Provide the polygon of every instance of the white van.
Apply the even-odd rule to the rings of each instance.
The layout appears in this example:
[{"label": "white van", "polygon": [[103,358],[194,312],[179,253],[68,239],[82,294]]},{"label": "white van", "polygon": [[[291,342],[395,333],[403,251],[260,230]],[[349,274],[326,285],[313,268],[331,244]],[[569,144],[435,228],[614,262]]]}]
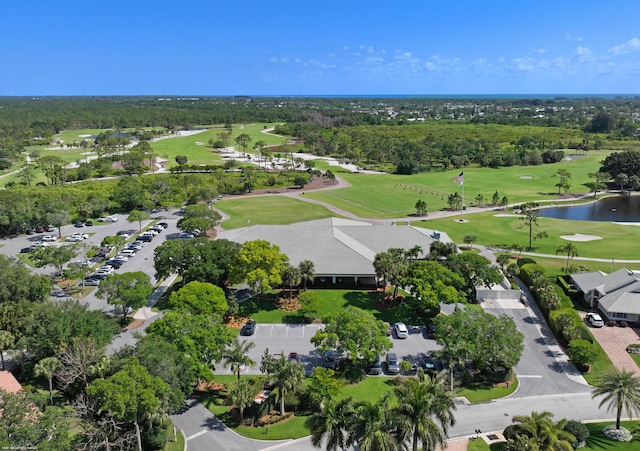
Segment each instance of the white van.
[{"label": "white van", "polygon": [[124,255],[128,257],[132,257],[135,256],[136,252],[134,249],[124,249],[120,251],[121,256],[122,255]]}]

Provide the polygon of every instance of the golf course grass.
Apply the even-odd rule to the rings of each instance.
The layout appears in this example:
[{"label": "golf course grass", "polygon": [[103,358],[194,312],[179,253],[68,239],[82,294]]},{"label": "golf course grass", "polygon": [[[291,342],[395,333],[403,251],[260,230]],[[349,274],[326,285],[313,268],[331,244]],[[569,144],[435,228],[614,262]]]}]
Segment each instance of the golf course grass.
[{"label": "golf course grass", "polygon": [[[448,207],[447,197],[455,192],[462,195],[462,187],[452,182],[461,171],[457,169],[408,175],[352,173],[334,166],[331,170],[353,186],[348,188],[326,192],[311,192],[304,194],[310,198],[323,201],[363,217],[380,219],[405,217],[415,213],[415,204],[419,199],[427,203],[427,211],[437,211]],[[582,156],[574,161],[564,161],[559,163],[534,166],[515,166],[496,169],[488,168],[464,168],[464,177],[465,205],[474,205],[477,194],[482,194],[486,203],[490,202],[496,190],[501,200],[505,195],[510,203],[538,200],[543,201],[556,199],[558,194],[556,184],[558,179],[551,176],[559,169],[567,169],[572,175],[570,193],[588,193],[588,173],[597,171],[601,160],[606,156],[606,152],[592,152],[587,156]]]},{"label": "golf course grass", "polygon": [[231,229],[259,224],[288,224],[337,216],[323,206],[283,196],[263,196],[252,198],[248,197],[217,201],[216,207],[231,218],[221,223],[223,229]]}]

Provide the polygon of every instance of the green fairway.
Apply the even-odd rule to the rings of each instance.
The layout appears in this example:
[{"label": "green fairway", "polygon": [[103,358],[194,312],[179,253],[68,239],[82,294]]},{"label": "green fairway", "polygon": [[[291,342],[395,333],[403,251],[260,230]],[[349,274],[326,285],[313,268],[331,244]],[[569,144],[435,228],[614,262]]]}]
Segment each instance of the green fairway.
[{"label": "green fairway", "polygon": [[229,229],[247,226],[250,220],[250,225],[263,224],[288,224],[337,216],[322,206],[283,196],[264,196],[262,197],[250,197],[222,200],[216,203],[216,207],[226,214],[231,218],[222,223],[222,228]]},{"label": "green fairway", "polygon": [[[308,192],[304,196],[323,201],[365,218],[393,218],[404,217],[415,213],[415,205],[418,200],[426,201],[428,211],[437,211],[448,207],[447,196],[457,191],[462,196],[462,188],[452,181],[462,171],[458,169],[442,172],[428,172],[414,175],[374,174],[353,173],[331,166],[331,170],[352,185],[350,188],[320,192]],[[574,161],[534,166],[516,166],[496,169],[486,168],[464,168],[465,178],[465,205],[474,205],[477,194],[482,194],[486,202],[490,202],[494,193],[498,192],[500,199],[505,195],[510,203],[537,200],[553,200],[557,197],[556,178],[551,176],[560,168],[569,170],[572,174],[571,193],[585,193],[589,191],[586,185],[590,180],[586,175],[590,172],[596,172],[599,168],[599,162],[608,154],[605,152],[590,152],[588,156],[584,156]]]},{"label": "green fairway", "polygon": [[[559,237],[563,235],[572,235],[576,233],[600,236],[601,240],[578,242],[571,242],[577,247],[580,257],[603,258],[608,261],[612,258],[617,259],[638,259],[637,244],[640,239],[640,227],[631,225],[623,225],[600,221],[575,221],[540,217],[538,230],[547,232],[548,237],[532,242],[536,253],[549,254],[554,255],[558,247],[569,242]],[[416,226],[445,231],[455,243],[462,244],[464,236],[474,234],[477,238],[477,243],[488,246],[505,247],[515,243],[524,247],[528,246],[529,233],[527,227],[521,227],[524,223],[516,216],[503,216],[498,212],[487,212],[464,216],[469,221],[462,223],[456,222],[457,217],[440,218],[412,222]],[[573,262],[580,263],[577,258]]]}]

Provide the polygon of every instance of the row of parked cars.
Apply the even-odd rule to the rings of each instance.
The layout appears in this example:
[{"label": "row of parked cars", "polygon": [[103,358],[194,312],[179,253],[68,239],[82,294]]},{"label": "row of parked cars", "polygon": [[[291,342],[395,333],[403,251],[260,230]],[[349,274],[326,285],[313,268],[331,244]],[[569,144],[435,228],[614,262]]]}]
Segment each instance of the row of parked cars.
[{"label": "row of parked cars", "polygon": [[[135,256],[137,252],[141,250],[146,243],[152,241],[153,237],[159,234],[169,226],[166,222],[160,222],[139,235],[134,242],[126,244],[124,248],[115,256],[108,260],[93,273],[85,277],[83,281],[84,285],[94,286],[98,286],[100,282],[110,275],[116,270],[120,268],[124,263]],[[129,237],[128,232],[122,231],[116,234],[126,239]]]}]

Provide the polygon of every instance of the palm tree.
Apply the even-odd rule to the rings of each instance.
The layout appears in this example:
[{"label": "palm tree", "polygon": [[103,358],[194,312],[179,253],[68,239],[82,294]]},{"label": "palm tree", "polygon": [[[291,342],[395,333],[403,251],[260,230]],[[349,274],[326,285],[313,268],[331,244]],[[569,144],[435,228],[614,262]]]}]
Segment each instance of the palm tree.
[{"label": "palm tree", "polygon": [[512,421],[520,423],[516,425],[516,430],[529,437],[539,451],[571,451],[574,449],[572,443],[575,442],[575,437],[564,429],[569,420],[563,419],[556,423],[552,421],[553,414],[546,411],[541,413],[536,412],[532,412],[530,416],[514,416]]},{"label": "palm tree", "polygon": [[285,395],[288,390],[292,390],[301,385],[304,379],[305,372],[304,367],[300,362],[293,360],[287,360],[283,353],[278,361],[277,359],[275,371],[267,375],[267,383],[274,385],[278,393],[280,404],[280,414],[285,415]]},{"label": "palm tree", "polygon": [[11,348],[15,343],[15,339],[14,335],[7,331],[2,330],[4,331],[0,331],[0,357],[2,364],[2,371],[6,370],[5,369],[5,365],[3,352]]},{"label": "palm tree", "polygon": [[556,251],[556,255],[561,254],[559,253],[565,254],[567,255],[567,259],[566,266],[565,270],[568,270],[569,265],[571,257],[572,258],[578,256],[578,250],[576,246],[572,243],[570,242],[566,244],[559,246]]},{"label": "palm tree", "polygon": [[430,379],[421,369],[416,379],[406,379],[400,386],[396,387],[395,392],[399,406],[396,412],[406,418],[411,436],[413,451],[418,451],[418,441],[422,442],[422,449],[426,451],[433,451],[437,445],[444,444],[448,426],[455,424],[455,420],[452,411],[456,409],[452,393],[446,390],[441,379],[437,378]]},{"label": "palm tree", "polygon": [[421,253],[423,252],[423,248],[419,245],[416,245],[406,251],[406,255],[409,259],[410,263],[414,261],[413,260],[418,258]]},{"label": "palm tree", "polygon": [[605,396],[600,404],[600,408],[603,404],[608,403],[608,410],[616,409],[616,429],[620,429],[620,422],[622,410],[625,409],[630,418],[635,414],[640,413],[640,378],[625,369],[621,370],[617,369],[600,377],[596,382],[592,397]]},{"label": "palm tree", "polygon": [[348,432],[354,417],[353,406],[354,408],[353,398],[349,397],[336,401],[330,400],[322,404],[319,411],[314,412],[306,421],[306,425],[311,432],[311,442],[314,447],[319,448],[324,440],[326,440],[326,450],[331,451],[344,450],[348,445]]},{"label": "palm tree", "polygon": [[291,265],[287,265],[282,274],[282,280],[283,284],[289,287],[289,303],[292,299],[292,287],[299,284],[301,278],[300,271],[295,267]]},{"label": "palm tree", "polygon": [[313,282],[315,278],[315,270],[314,263],[309,260],[304,260],[299,263],[298,270],[303,283],[303,287],[306,292],[307,288],[307,281]]},{"label": "palm tree", "polygon": [[254,398],[254,392],[252,382],[245,380],[239,381],[230,389],[229,394],[231,399],[231,403],[238,408],[240,416],[240,425],[244,425],[244,409],[252,405]]},{"label": "palm tree", "polygon": [[355,404],[354,409],[355,414],[348,439],[348,445],[358,443],[361,451],[398,451],[407,449],[406,444],[408,425],[405,418],[399,415],[395,415],[390,406],[390,395],[386,394],[381,400],[376,402],[362,401]]},{"label": "palm tree", "polygon": [[235,336],[235,340],[232,342],[231,346],[224,351],[222,356],[225,360],[224,367],[230,366],[231,369],[237,376],[238,381],[240,381],[240,371],[242,366],[253,366],[256,362],[249,357],[248,353],[255,345],[255,343],[244,340],[240,342],[239,338]]},{"label": "palm tree", "polygon": [[60,365],[60,361],[55,357],[48,357],[41,360],[34,368],[34,374],[39,377],[41,376],[47,378],[49,386],[50,398],[51,403],[53,403],[53,387],[52,382],[55,372]]}]

